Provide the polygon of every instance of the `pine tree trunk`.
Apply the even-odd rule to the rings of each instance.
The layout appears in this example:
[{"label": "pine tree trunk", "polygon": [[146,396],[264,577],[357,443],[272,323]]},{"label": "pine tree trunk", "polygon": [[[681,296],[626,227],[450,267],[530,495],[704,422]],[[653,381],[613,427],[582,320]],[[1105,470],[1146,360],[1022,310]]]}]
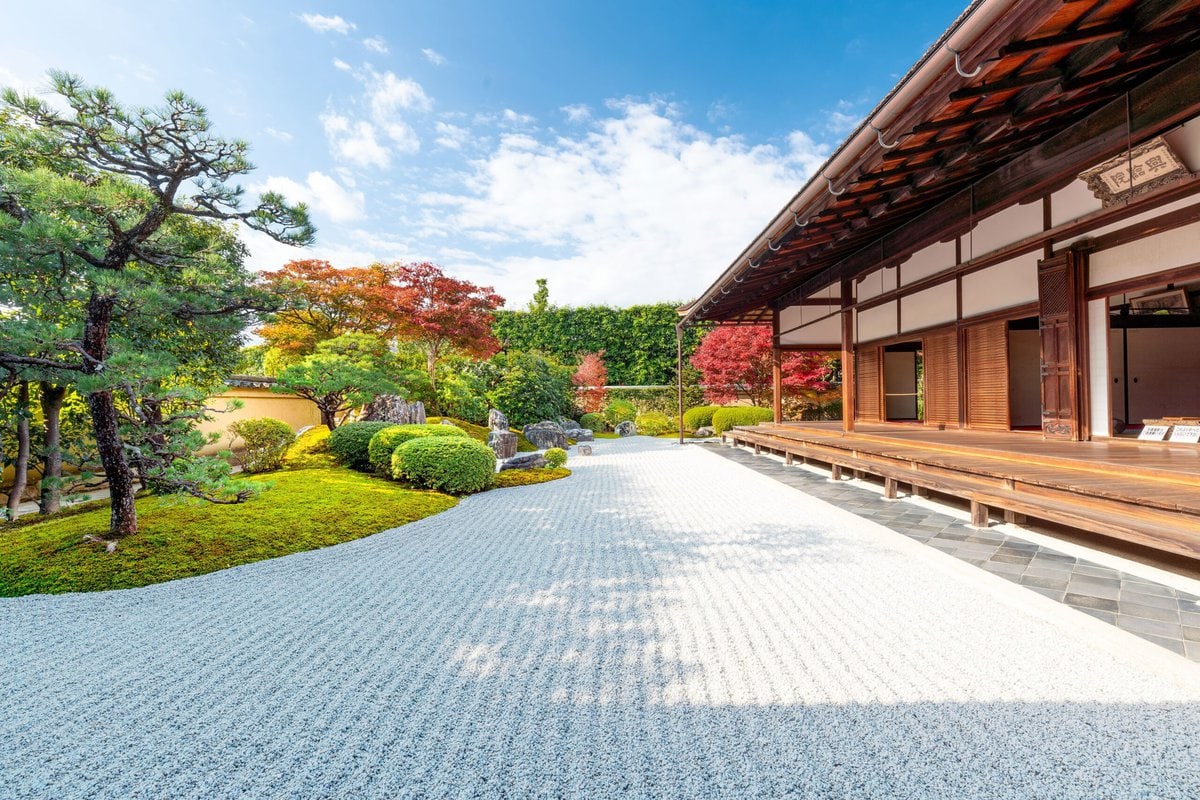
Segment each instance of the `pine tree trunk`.
[{"label": "pine tree trunk", "polygon": [[43,453],[43,478],[39,498],[39,509],[41,514],[53,514],[61,509],[62,487],[61,413],[68,389],[43,380],[40,384],[40,399],[44,422]]},{"label": "pine tree trunk", "polygon": [[[111,389],[91,392],[87,397],[95,440],[110,492],[110,535],[115,538],[135,533],[137,529],[134,480],[119,433],[119,418]],[[89,358],[85,370],[89,374],[97,374],[102,371],[107,354],[107,339],[115,301],[114,297],[93,295],[88,302],[83,341],[83,350]]]},{"label": "pine tree trunk", "polygon": [[26,488],[30,457],[29,392],[28,381],[22,381],[18,386],[16,425],[16,430],[18,447],[16,459],[14,463],[14,482],[8,497],[8,519],[15,520],[19,515],[19,508]]},{"label": "pine tree trunk", "polygon": [[334,410],[321,405],[319,409],[322,423],[331,431],[335,429],[337,424]]}]

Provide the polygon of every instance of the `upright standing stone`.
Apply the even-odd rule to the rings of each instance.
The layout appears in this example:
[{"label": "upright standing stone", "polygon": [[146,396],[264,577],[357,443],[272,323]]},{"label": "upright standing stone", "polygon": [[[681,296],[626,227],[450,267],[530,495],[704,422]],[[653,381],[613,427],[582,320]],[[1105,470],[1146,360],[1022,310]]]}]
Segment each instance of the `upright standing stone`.
[{"label": "upright standing stone", "polygon": [[396,424],[425,424],[427,420],[425,409],[421,401],[409,402],[397,395],[378,395],[365,406],[362,417],[363,421],[384,421]]},{"label": "upright standing stone", "polygon": [[501,461],[512,458],[516,455],[517,451],[518,439],[517,435],[508,431],[493,430],[489,433],[488,440],[488,445],[494,452],[497,459]]},{"label": "upright standing stone", "polygon": [[623,421],[616,426],[615,431],[619,437],[625,437],[637,435],[637,429],[635,423],[632,421]]},{"label": "upright standing stone", "polygon": [[493,430],[505,431],[506,433],[510,428],[509,421],[505,414],[497,409],[490,409],[488,413],[487,423],[489,428]]}]

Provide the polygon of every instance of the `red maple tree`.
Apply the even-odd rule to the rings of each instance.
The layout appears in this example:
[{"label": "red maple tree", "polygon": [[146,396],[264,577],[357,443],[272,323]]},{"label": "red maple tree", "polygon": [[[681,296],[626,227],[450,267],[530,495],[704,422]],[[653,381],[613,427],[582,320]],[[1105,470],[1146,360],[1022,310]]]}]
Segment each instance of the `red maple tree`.
[{"label": "red maple tree", "polygon": [[[712,403],[722,404],[736,401],[739,392],[749,396],[755,406],[768,406],[772,398],[772,332],[770,326],[726,326],[715,327],[705,335],[691,358],[692,365],[700,371],[705,385],[705,398]],[[833,356],[822,352],[804,351],[785,353],[782,360],[782,382],[785,394],[797,394],[806,390],[822,392],[829,388],[828,377]]]},{"label": "red maple tree", "polygon": [[572,377],[572,381],[576,389],[576,395],[580,408],[587,413],[596,413],[603,409],[607,400],[607,390],[604,388],[608,379],[607,369],[603,360],[604,351],[584,355]]},{"label": "red maple tree", "polygon": [[415,343],[424,353],[431,386],[436,392],[436,365],[441,356],[450,350],[478,358],[486,358],[499,351],[499,343],[492,333],[493,314],[505,301],[490,287],[484,287],[446,275],[440,266],[426,262],[409,264],[401,263],[378,266],[389,274],[388,291],[388,332],[397,338]]}]

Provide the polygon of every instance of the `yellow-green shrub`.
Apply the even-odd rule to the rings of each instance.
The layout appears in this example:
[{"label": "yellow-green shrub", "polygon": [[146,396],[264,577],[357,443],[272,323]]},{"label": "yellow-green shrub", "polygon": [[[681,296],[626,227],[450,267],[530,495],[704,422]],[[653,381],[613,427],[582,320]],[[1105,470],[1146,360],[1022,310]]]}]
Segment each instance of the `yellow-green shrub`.
[{"label": "yellow-green shrub", "polygon": [[714,412],[712,422],[715,433],[719,435],[736,426],[748,426],[772,420],[774,415],[772,409],[751,406],[721,408]]},{"label": "yellow-green shrub", "polygon": [[412,439],[398,446],[392,456],[391,471],[394,479],[407,481],[417,486],[453,494],[466,494],[481,491],[493,485],[496,461],[495,454],[489,447],[468,437],[427,436]]},{"label": "yellow-green shrub", "polygon": [[375,433],[368,444],[368,461],[375,471],[385,473],[389,472],[392,456],[398,446],[412,439],[430,436],[446,436],[467,437],[468,433],[453,425],[431,424],[406,424],[389,426]]}]

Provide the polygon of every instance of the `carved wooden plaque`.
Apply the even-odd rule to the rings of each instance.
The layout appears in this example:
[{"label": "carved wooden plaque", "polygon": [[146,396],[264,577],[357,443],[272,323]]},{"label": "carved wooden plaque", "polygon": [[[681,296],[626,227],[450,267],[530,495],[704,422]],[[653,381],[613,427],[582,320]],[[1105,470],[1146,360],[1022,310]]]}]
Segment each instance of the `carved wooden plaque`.
[{"label": "carved wooden plaque", "polygon": [[1086,182],[1089,188],[1106,207],[1179,179],[1190,174],[1189,170],[1175,155],[1166,141],[1160,137],[1156,137],[1095,167],[1080,173],[1078,177]]}]

